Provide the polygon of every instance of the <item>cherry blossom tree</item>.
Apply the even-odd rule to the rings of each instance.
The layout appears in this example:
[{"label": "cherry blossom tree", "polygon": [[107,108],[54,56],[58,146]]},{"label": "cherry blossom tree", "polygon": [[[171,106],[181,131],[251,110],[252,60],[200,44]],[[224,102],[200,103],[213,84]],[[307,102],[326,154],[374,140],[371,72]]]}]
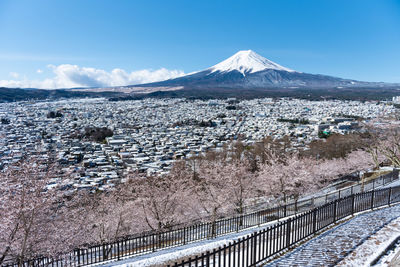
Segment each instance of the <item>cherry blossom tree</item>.
[{"label": "cherry blossom tree", "polygon": [[215,236],[216,232],[216,221],[219,215],[230,210],[231,212],[234,206],[233,202],[228,200],[231,196],[228,187],[229,187],[228,178],[231,174],[226,172],[222,163],[218,161],[203,161],[201,166],[198,171],[196,178],[191,180],[190,191],[193,196],[193,200],[190,204],[193,209],[198,215],[201,218],[207,218],[211,223],[211,227],[210,236]]},{"label": "cherry blossom tree", "polygon": [[[135,196],[127,196],[127,191],[122,185],[109,192],[100,192],[93,195],[86,194],[81,200],[81,208],[86,211],[85,218],[85,224],[83,225],[87,230],[88,236],[86,240],[91,243],[98,244],[110,244],[107,246],[102,246],[103,251],[102,254],[106,259],[109,256],[113,248],[112,242],[113,242],[124,236],[130,235],[134,232],[140,232],[146,230],[140,221],[141,215],[139,207],[135,201]],[[83,242],[80,246],[86,246]]]},{"label": "cherry blossom tree", "polygon": [[312,169],[312,174],[316,180],[320,181],[321,185],[324,186],[330,183],[341,176],[346,175],[349,173],[348,164],[346,163],[346,159],[342,158],[333,158],[331,159],[324,159],[316,160]]},{"label": "cherry blossom tree", "polygon": [[138,198],[137,203],[142,211],[142,218],[144,219],[145,223],[151,230],[160,231],[170,229],[174,226],[188,221],[194,218],[189,214],[189,210],[185,206],[185,202],[187,199],[186,190],[187,182],[190,176],[189,171],[179,175],[186,175],[181,177],[173,175],[178,172],[176,171],[172,174],[156,177],[158,176],[143,177],[139,178],[137,185],[137,190]]},{"label": "cherry blossom tree", "polygon": [[221,166],[223,174],[215,179],[222,179],[222,182],[226,182],[226,187],[227,193],[230,197],[226,201],[232,201],[234,206],[234,210],[239,214],[243,214],[245,211],[245,205],[249,200],[258,196],[260,192],[257,188],[257,177],[256,173],[251,172],[251,168],[250,163],[246,160],[241,161],[237,160],[233,160],[230,162],[226,163]]},{"label": "cherry blossom tree", "polygon": [[396,167],[400,167],[400,130],[398,129],[389,129],[391,130],[386,130],[386,136],[379,141],[376,148],[385,158],[387,160],[394,166]]},{"label": "cherry blossom tree", "polygon": [[312,169],[315,163],[311,158],[301,158],[296,154],[286,156],[286,158],[274,159],[272,157],[268,164],[262,165],[259,174],[260,182],[265,193],[270,196],[280,199],[286,204],[289,198],[297,199],[301,195],[312,190],[320,185],[320,181],[312,178]]},{"label": "cherry blossom tree", "polygon": [[399,167],[400,165],[400,129],[399,124],[395,121],[385,121],[371,120],[370,122],[364,125],[364,127],[370,134],[373,141],[368,147],[367,150],[371,155],[377,168],[385,160],[391,163],[392,166]]},{"label": "cherry blossom tree", "polygon": [[35,158],[31,158],[14,165],[8,166],[7,169],[0,173],[0,221],[0,265],[6,260],[18,261],[19,265],[28,259],[39,256],[47,256],[54,257],[71,248],[78,242],[83,242],[77,234],[80,230],[79,223],[77,225],[75,219],[78,217],[68,213],[69,217],[68,224],[66,220],[65,200],[60,196],[56,190],[46,189],[50,178],[54,177],[56,168],[47,162],[41,162]]},{"label": "cherry blossom tree", "polygon": [[344,158],[345,162],[344,168],[346,173],[352,173],[356,172],[360,173],[360,171],[372,168],[376,166],[375,162],[371,154],[364,150],[355,150],[350,153]]}]

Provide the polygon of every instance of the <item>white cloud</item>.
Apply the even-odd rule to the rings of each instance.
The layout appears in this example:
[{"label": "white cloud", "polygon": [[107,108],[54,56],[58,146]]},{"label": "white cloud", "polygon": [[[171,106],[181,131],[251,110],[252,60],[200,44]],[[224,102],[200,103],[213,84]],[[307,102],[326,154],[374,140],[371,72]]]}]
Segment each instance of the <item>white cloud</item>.
[{"label": "white cloud", "polygon": [[40,69],[39,68],[36,72],[39,74],[43,73],[44,72]]},{"label": "white cloud", "polygon": [[[156,70],[141,70],[130,72],[118,68],[114,69],[110,72],[100,69],[85,67],[81,67],[77,65],[66,64],[62,64],[57,66],[53,65],[47,65],[48,68],[53,69],[54,77],[42,80],[31,80],[25,79],[21,80],[17,80],[18,76],[13,80],[0,80],[0,87],[40,88],[47,89],[82,87],[99,87],[120,86],[138,84],[160,81],[181,76],[185,73],[180,70],[170,70],[163,68]],[[38,69],[37,73],[42,73]]]},{"label": "white cloud", "polygon": [[10,72],[9,75],[14,78],[17,79],[19,76],[19,74],[15,72]]}]

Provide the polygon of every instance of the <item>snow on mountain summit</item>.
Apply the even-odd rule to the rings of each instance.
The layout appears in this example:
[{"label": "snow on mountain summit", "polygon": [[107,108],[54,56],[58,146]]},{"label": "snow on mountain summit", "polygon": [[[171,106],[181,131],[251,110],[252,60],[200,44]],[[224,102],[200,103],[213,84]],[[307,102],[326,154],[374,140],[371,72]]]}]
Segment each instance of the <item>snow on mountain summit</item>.
[{"label": "snow on mountain summit", "polygon": [[[209,68],[184,75],[180,77],[154,83],[137,85],[137,87],[150,88],[148,87],[160,88],[157,90],[164,90],[164,88],[176,88],[185,90],[183,95],[194,89],[201,91],[208,92],[209,89],[218,90],[217,88],[232,89],[232,90],[243,89],[261,89],[298,88],[314,88],[318,89],[327,88],[331,89],[336,88],[350,88],[366,86],[377,86],[374,84],[330,76],[317,74],[305,73],[289,69],[267,59],[250,50],[245,51],[240,51],[223,61]],[[222,91],[217,93],[222,95]]]},{"label": "snow on mountain summit", "polygon": [[288,69],[261,56],[251,50],[244,50],[238,52],[232,56],[225,60],[215,65],[210,68],[211,72],[217,72],[215,71],[226,72],[236,70],[244,75],[247,73],[252,73],[268,69],[278,70],[290,72],[294,72],[294,70]]}]

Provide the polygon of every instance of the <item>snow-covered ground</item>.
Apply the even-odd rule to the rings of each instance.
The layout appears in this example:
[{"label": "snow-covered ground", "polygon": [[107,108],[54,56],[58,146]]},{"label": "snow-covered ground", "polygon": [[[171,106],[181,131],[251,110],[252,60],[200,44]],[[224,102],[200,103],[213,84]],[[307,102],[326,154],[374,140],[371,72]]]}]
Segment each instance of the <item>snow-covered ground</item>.
[{"label": "snow-covered ground", "polygon": [[400,240],[398,240],[393,249],[388,251],[384,256],[380,258],[378,262],[374,265],[372,266],[378,267],[382,267],[391,266],[395,267],[396,266],[400,266]]},{"label": "snow-covered ground", "polygon": [[[400,205],[384,208],[361,214],[341,224],[330,229],[322,234],[300,246],[279,259],[267,264],[267,266],[335,266],[341,262],[346,258],[351,256],[354,251],[376,233],[395,220],[400,224]],[[385,243],[378,249],[374,247],[382,244],[376,241],[374,245],[374,241],[370,241],[364,248],[360,248],[360,257],[353,257],[354,262],[350,262],[350,258],[341,266],[366,266],[360,261],[367,260],[367,266],[392,242]],[[369,251],[377,252],[371,258],[363,259],[361,255],[365,255]],[[391,229],[392,233],[396,232],[400,234],[394,227],[398,227],[395,222]],[[381,239],[384,240],[383,232]]]},{"label": "snow-covered ground", "polygon": [[[400,236],[400,218],[397,218],[385,226],[380,230],[376,233],[370,237],[363,243],[359,246],[338,264],[336,266],[352,266],[356,267],[365,266],[369,266],[375,259],[381,255],[390,244]],[[391,260],[387,259],[382,262],[375,266],[388,266],[389,261]]]}]

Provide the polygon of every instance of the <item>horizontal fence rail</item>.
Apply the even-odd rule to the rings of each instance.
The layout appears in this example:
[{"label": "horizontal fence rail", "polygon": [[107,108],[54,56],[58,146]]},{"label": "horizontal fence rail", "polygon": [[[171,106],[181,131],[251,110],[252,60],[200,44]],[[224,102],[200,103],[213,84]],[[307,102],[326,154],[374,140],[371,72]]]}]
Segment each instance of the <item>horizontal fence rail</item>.
[{"label": "horizontal fence rail", "polygon": [[[377,187],[385,185],[399,179],[399,171],[395,170],[391,172],[373,180],[365,183],[342,189],[338,191],[321,196],[306,199],[281,206],[265,209],[247,214],[221,219],[214,222],[199,223],[184,227],[162,232],[149,232],[137,235],[122,238],[113,242],[76,249],[60,259],[38,258],[27,261],[23,264],[18,264],[10,261],[3,263],[2,267],[27,266],[83,266],[105,262],[145,253],[149,253],[166,248],[184,245],[188,243],[211,238],[235,232],[269,222],[309,211],[317,207],[323,208],[330,202],[340,199],[340,201],[351,195],[358,195],[371,194],[371,192],[361,193],[363,191],[372,190]],[[368,207],[368,203],[372,203],[367,201],[365,202],[357,202],[356,210]],[[381,197],[377,195],[373,203],[378,206],[385,201]],[[276,244],[276,248],[283,248],[282,244]],[[344,211],[340,210],[338,214],[348,214]],[[279,233],[285,229],[277,228]],[[325,220],[330,223],[330,218]]]},{"label": "horizontal fence rail", "polygon": [[267,228],[237,240],[221,247],[206,252],[168,266],[169,267],[200,267],[219,266],[239,267],[255,266],[270,259],[279,253],[334,223],[339,220],[356,213],[400,202],[400,186],[353,194],[341,198],[285,220]]}]

